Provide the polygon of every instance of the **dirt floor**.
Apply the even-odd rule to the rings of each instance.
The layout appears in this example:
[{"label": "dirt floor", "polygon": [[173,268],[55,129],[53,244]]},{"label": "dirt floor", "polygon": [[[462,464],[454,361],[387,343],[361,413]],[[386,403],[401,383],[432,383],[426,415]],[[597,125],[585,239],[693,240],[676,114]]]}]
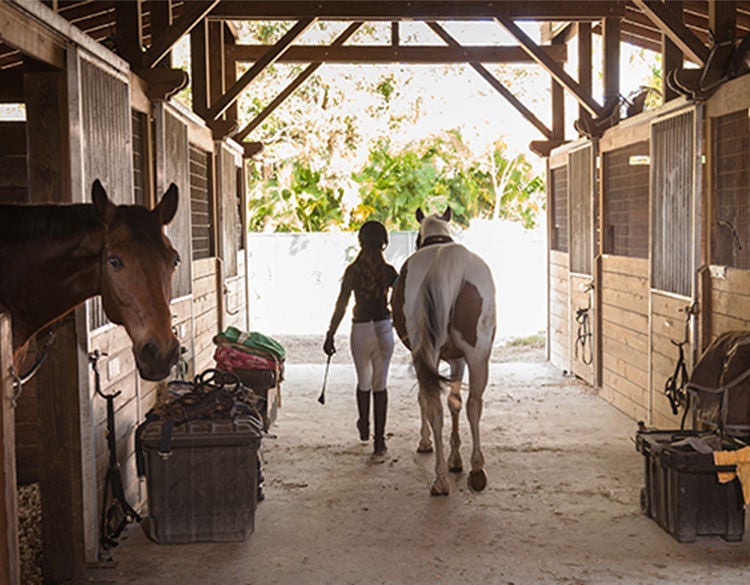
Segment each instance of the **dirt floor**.
[{"label": "dirt floor", "polygon": [[[245,542],[162,545],[149,541],[139,526],[132,526],[113,554],[116,567],[91,569],[75,585],[166,584],[196,585],[429,584],[670,584],[713,583],[746,585],[750,579],[750,538],[731,544],[718,537],[701,537],[694,543],[680,544],[640,511],[639,494],[644,481],[643,456],[634,449],[636,423],[597,397],[590,388],[564,375],[545,361],[543,347],[496,348],[482,421],[482,437],[489,483],[483,494],[469,492],[464,474],[455,476],[449,497],[430,497],[429,490],[433,477],[433,456],[416,454],[418,435],[417,390],[405,351],[399,346],[392,370],[386,459],[371,458],[371,445],[360,444],[355,428],[354,375],[343,335],[329,372],[326,405],[317,403],[325,369],[320,339],[278,337],[289,351],[282,405],[272,436],[262,439],[266,499],[257,505],[254,532]],[[462,429],[464,460],[468,466],[470,440],[466,423]]]}]

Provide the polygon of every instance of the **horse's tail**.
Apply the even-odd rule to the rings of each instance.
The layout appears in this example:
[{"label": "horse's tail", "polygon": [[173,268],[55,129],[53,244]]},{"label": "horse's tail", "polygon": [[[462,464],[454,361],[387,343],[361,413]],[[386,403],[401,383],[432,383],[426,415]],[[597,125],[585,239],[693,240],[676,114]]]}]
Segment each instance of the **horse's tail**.
[{"label": "horse's tail", "polygon": [[415,310],[414,333],[410,332],[410,338],[413,338],[412,350],[413,362],[417,378],[423,390],[439,392],[447,378],[439,373],[438,368],[440,344],[444,342],[447,335],[453,295],[444,289],[438,275],[430,269],[422,283],[422,291],[418,296]]}]

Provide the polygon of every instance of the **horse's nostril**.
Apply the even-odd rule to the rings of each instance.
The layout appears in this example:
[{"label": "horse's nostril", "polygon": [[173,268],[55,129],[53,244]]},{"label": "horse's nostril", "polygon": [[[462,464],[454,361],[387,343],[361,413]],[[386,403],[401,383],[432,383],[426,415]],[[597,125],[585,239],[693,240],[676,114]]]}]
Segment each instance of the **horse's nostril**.
[{"label": "horse's nostril", "polygon": [[141,360],[147,363],[151,364],[155,363],[158,359],[159,354],[158,347],[154,342],[147,342],[142,346],[140,354]]}]

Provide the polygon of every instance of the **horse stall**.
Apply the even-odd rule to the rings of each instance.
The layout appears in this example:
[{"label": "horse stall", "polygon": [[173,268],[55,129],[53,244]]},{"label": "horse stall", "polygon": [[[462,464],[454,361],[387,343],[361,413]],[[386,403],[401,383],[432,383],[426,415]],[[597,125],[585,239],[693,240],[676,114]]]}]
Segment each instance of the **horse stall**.
[{"label": "horse stall", "polygon": [[[722,332],[748,327],[747,254],[743,245],[748,236],[748,207],[743,194],[747,186],[746,160],[748,155],[747,80],[742,78],[728,83],[702,105],[678,98],[657,109],[634,116],[605,131],[592,148],[598,149],[598,196],[592,198],[596,247],[591,271],[575,253],[585,246],[590,233],[575,197],[590,190],[590,182],[575,154],[585,151],[580,141],[556,149],[549,158],[549,356],[552,363],[597,387],[602,397],[633,418],[661,428],[679,428],[685,411],[684,396],[674,395],[674,410],[669,395],[671,390],[680,390],[680,365],[689,374],[702,350]],[[593,311],[590,337],[583,338],[580,317],[590,306]],[[593,342],[592,369],[585,369],[584,339]],[[593,284],[591,297],[584,296]]]},{"label": "horse stall", "polygon": [[[241,228],[245,201],[242,147],[230,139],[217,135],[194,113],[171,99],[158,80],[138,77],[124,59],[107,50],[41,4],[34,3],[28,13],[3,5],[3,16],[30,32],[20,40],[25,65],[8,72],[2,100],[23,105],[26,120],[0,122],[4,137],[0,151],[3,169],[0,203],[89,203],[93,180],[100,179],[114,203],[154,206],[173,182],[180,192],[177,213],[166,232],[182,260],[173,278],[171,307],[173,329],[183,349],[175,374],[190,377],[212,365],[214,335],[229,324],[247,329],[245,240]],[[4,437],[0,473],[5,496],[0,514],[3,525],[0,558],[1,582],[20,583],[17,559],[15,477],[22,486],[39,486],[45,583],[64,582],[80,572],[82,565],[108,559],[102,544],[102,513],[112,486],[105,481],[110,462],[107,434],[107,400],[98,395],[93,364],[98,368],[101,394],[113,396],[117,455],[126,503],[140,510],[146,501],[145,482],[136,475],[134,430],[163,390],[163,384],[140,378],[126,330],[107,321],[100,298],[92,298],[54,327],[54,342],[43,335],[31,343],[27,363],[44,354],[46,358],[37,375],[23,386],[13,411],[4,400],[0,428]],[[0,351],[3,367],[3,396],[15,394],[6,375],[11,357],[7,316],[2,315]]]}]

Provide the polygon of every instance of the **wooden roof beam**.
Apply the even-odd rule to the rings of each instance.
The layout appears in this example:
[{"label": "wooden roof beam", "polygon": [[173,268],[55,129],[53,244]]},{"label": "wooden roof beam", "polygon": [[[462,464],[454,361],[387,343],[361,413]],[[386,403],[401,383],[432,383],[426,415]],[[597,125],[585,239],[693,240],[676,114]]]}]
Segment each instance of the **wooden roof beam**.
[{"label": "wooden roof beam", "polygon": [[657,0],[633,0],[634,4],[640,8],[660,29],[687,57],[702,66],[707,62],[709,49],[685,25],[665,4]]},{"label": "wooden roof beam", "polygon": [[311,18],[365,20],[452,20],[504,17],[529,20],[597,20],[606,16],[623,16],[628,2],[619,0],[611,1],[554,2],[542,0],[528,0],[522,3],[515,0],[484,1],[464,0],[457,2],[453,0],[412,0],[408,2],[389,0],[374,0],[354,2],[341,0],[326,0],[273,2],[250,0],[222,0],[208,18],[233,20],[294,19]]},{"label": "wooden roof beam", "polygon": [[[288,49],[277,61],[281,62],[314,63],[414,63],[419,64],[476,62],[481,63],[521,63],[534,61],[524,50],[516,46],[434,46],[430,45],[416,46],[371,45],[329,46],[298,45]],[[227,48],[227,59],[239,62],[254,62],[273,47],[268,45],[235,45]],[[555,62],[565,62],[567,58],[567,49],[565,45],[547,45],[540,48]]]},{"label": "wooden roof beam", "polygon": [[174,22],[165,33],[156,39],[152,39],[152,44],[143,57],[144,68],[150,68],[154,66],[165,57],[182,36],[190,32],[195,25],[202,19],[216,6],[220,3],[220,0],[203,0],[199,1],[187,3],[182,13]]},{"label": "wooden roof beam", "polygon": [[[261,112],[244,128],[234,137],[240,143],[256,128],[284,101],[322,65],[322,62],[313,62],[301,73]],[[331,47],[341,46],[347,40],[362,26],[363,22],[355,22],[348,27],[332,42]]]},{"label": "wooden roof beam", "polygon": [[502,18],[496,18],[497,22],[516,38],[525,51],[539,64],[547,70],[554,79],[574,96],[580,105],[596,117],[600,117],[604,111],[601,106],[582,90],[581,86],[569,75],[565,72],[563,68],[548,57],[532,40],[527,34],[510,19]]},{"label": "wooden roof beam", "polygon": [[[498,80],[485,67],[479,63],[471,62],[470,66],[481,76],[535,127],[547,138],[550,139],[554,136],[551,130],[543,123],[527,108]],[[427,22],[428,26],[442,39],[450,46],[455,47],[462,47],[454,38],[437,23],[433,22]]]},{"label": "wooden roof beam", "polygon": [[220,117],[239,96],[244,89],[267,67],[273,63],[287,50],[289,46],[315,22],[316,18],[308,18],[299,21],[275,44],[271,50],[258,60],[235,82],[233,86],[210,107],[208,113],[209,120],[214,120]]}]

